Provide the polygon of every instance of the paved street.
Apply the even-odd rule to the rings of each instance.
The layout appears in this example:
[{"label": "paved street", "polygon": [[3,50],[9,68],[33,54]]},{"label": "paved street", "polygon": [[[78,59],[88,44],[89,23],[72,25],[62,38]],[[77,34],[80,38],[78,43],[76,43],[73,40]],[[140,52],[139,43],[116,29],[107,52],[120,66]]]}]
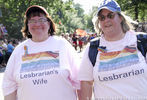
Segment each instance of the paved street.
[{"label": "paved street", "polygon": [[6,68],[0,68],[0,100],[4,100],[2,92],[2,87],[1,89],[2,85],[3,73],[5,69]]}]

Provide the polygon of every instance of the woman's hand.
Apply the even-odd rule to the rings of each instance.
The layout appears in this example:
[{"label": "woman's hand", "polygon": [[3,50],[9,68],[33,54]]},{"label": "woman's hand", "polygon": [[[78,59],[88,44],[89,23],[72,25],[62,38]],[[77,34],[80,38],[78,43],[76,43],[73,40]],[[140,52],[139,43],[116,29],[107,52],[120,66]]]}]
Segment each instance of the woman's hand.
[{"label": "woman's hand", "polygon": [[14,91],[14,92],[10,94],[5,96],[4,99],[5,100],[16,100],[16,97],[17,91]]},{"label": "woman's hand", "polygon": [[81,87],[79,91],[78,89],[78,96],[79,100],[91,100],[92,96],[93,82],[94,81],[81,81]]}]

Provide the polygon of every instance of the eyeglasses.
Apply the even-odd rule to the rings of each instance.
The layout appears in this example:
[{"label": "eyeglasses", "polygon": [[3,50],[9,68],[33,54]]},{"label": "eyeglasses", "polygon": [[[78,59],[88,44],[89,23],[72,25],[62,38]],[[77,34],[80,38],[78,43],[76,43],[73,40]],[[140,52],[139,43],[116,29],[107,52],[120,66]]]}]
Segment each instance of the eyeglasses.
[{"label": "eyeglasses", "polygon": [[37,20],[32,19],[28,21],[29,24],[33,24],[38,23],[42,24],[48,20],[45,18],[41,18]]},{"label": "eyeglasses", "polygon": [[115,13],[111,13],[113,12],[109,13],[108,12],[107,16],[101,15],[98,16],[98,18],[100,21],[104,21],[106,18],[106,17],[110,19],[113,19],[115,17]]}]

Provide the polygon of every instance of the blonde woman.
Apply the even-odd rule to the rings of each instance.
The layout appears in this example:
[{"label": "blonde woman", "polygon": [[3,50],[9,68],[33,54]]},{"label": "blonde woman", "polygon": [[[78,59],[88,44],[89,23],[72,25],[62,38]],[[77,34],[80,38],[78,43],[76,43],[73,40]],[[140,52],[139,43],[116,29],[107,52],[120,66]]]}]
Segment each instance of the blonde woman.
[{"label": "blonde woman", "polygon": [[[82,61],[81,63],[79,75],[79,79],[81,82],[81,88],[79,96],[79,100],[91,100],[93,89],[94,91],[94,96],[95,100],[142,100],[147,98],[147,65],[146,61],[147,57],[146,52],[142,53],[138,48],[138,43],[137,39],[136,32],[129,30],[131,29],[124,16],[121,11],[121,9],[118,3],[114,0],[101,0],[99,4],[95,22],[94,23],[96,31],[100,33],[101,35],[98,41],[100,45],[95,49],[98,53],[95,59],[96,61],[93,63],[91,62],[89,54],[93,52],[90,45],[88,44],[83,55]],[[145,52],[147,49],[147,37],[146,40],[144,38],[144,42],[145,46],[144,47]],[[96,54],[93,53],[93,58]]]}]

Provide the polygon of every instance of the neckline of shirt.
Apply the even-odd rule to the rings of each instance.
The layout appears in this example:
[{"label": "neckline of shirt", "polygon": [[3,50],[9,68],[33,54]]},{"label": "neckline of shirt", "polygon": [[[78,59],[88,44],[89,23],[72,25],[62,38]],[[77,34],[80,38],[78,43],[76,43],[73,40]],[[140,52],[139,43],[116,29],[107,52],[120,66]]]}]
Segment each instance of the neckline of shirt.
[{"label": "neckline of shirt", "polygon": [[41,42],[35,42],[30,39],[29,40],[28,42],[30,42],[30,44],[35,45],[41,45],[47,42],[51,39],[52,36],[49,36],[48,39],[45,40]]}]

